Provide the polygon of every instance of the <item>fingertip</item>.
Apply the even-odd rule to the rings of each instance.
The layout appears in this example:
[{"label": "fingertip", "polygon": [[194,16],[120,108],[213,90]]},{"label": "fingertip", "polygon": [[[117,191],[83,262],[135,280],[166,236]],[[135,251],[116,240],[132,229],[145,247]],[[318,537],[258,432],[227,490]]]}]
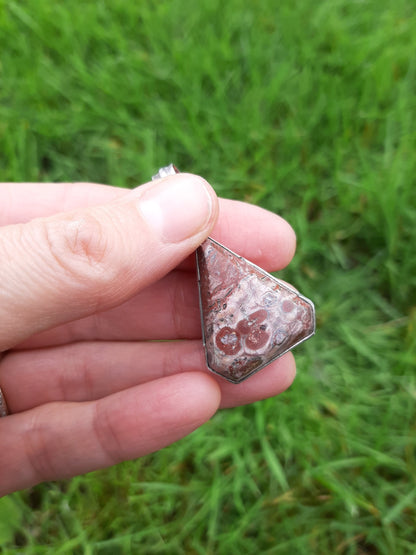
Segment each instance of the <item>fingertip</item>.
[{"label": "fingertip", "polygon": [[295,255],[297,243],[297,238],[296,233],[292,226],[284,219],[279,217],[281,221],[280,224],[281,225],[279,241],[281,246],[282,257],[282,261],[285,266],[288,265]]},{"label": "fingertip", "polygon": [[180,390],[180,396],[186,400],[186,418],[188,422],[192,414],[196,420],[200,421],[201,424],[212,417],[219,408],[221,401],[221,389],[214,377],[204,372],[187,372],[176,376],[172,376],[172,379],[177,379]]},{"label": "fingertip", "polygon": [[263,213],[263,221],[267,222],[268,228],[268,240],[262,245],[262,254],[265,261],[265,265],[271,271],[276,271],[285,268],[291,261],[295,255],[297,239],[296,234],[293,228],[285,219],[280,216],[261,209]]},{"label": "fingertip", "polygon": [[289,264],[295,253],[296,247],[296,234],[291,225],[283,218],[263,208],[238,201],[232,201],[228,199],[221,199],[221,208],[217,224],[214,229],[213,238],[224,244],[229,248],[268,271],[279,271]]},{"label": "fingertip", "polygon": [[287,390],[293,383],[296,377],[297,372],[296,361],[294,356],[292,352],[288,352],[284,357],[285,367],[284,378],[282,381],[282,391]]},{"label": "fingertip", "polygon": [[179,175],[196,183],[200,184],[205,190],[208,197],[211,209],[211,221],[209,222],[212,228],[217,220],[219,212],[219,199],[214,189],[210,183],[206,179],[199,175],[187,173],[184,173]]},{"label": "fingertip", "polygon": [[131,199],[136,199],[139,211],[150,232],[157,240],[167,244],[183,242],[189,240],[198,243],[206,237],[211,230],[217,218],[218,210],[218,201],[213,189],[202,177],[191,174],[177,174],[158,180],[143,187],[139,187],[132,192]]},{"label": "fingertip", "polygon": [[266,399],[281,394],[291,386],[296,376],[296,363],[293,355],[290,351],[256,374],[238,385],[226,383],[221,383],[222,395],[221,408],[230,408],[235,406],[247,404]]}]

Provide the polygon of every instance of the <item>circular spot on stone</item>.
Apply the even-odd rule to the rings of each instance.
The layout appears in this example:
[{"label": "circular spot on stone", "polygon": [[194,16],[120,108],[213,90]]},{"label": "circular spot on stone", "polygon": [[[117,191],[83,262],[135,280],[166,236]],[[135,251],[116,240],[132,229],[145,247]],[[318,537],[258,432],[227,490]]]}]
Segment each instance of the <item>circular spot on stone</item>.
[{"label": "circular spot on stone", "polygon": [[264,346],[267,342],[269,338],[269,334],[264,330],[257,327],[250,332],[246,339],[246,345],[249,349],[254,350],[258,349]]},{"label": "circular spot on stone", "polygon": [[236,353],[240,350],[241,346],[240,341],[240,336],[237,331],[227,326],[225,326],[218,332],[215,341],[217,346],[221,351],[227,355],[231,355]]},{"label": "circular spot on stone", "polygon": [[251,328],[250,325],[250,323],[248,319],[243,319],[245,320],[240,320],[237,325],[237,329],[241,334],[245,335],[249,333]]},{"label": "circular spot on stone", "polygon": [[238,331],[242,334],[245,335],[249,333],[266,319],[268,315],[266,309],[261,309],[256,311],[251,314],[245,319],[238,322],[237,327]]},{"label": "circular spot on stone", "polygon": [[267,317],[267,312],[265,309],[261,309],[256,311],[249,316],[249,319],[254,323],[262,323]]}]

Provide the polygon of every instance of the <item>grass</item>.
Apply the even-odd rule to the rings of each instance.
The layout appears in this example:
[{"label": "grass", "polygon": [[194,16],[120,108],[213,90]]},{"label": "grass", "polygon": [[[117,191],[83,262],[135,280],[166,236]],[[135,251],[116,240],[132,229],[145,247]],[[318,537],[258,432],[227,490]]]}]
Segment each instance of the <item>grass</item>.
[{"label": "grass", "polygon": [[143,182],[160,166],[172,161],[182,168],[205,176],[222,196],[244,199],[280,213],[292,223],[298,235],[298,253],[292,265],[281,274],[316,302],[319,328],[315,338],[297,349],[298,377],[290,390],[278,398],[222,413],[190,437],[152,456],[65,482],[45,484],[0,500],[0,547],[2,553],[116,554],[120,553],[213,554],[416,554],[416,256],[414,251],[416,222],[416,18],[413,0],[320,0],[264,0],[257,2],[203,0],[193,5],[183,0],[130,2],[126,0],[72,2],[0,0],[0,180],[85,180],[129,186]]}]

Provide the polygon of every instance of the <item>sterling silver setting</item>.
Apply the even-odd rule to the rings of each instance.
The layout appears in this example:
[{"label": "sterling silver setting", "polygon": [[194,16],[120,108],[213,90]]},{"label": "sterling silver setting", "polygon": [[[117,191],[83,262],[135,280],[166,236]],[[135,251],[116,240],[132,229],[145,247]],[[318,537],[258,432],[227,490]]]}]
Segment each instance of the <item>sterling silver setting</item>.
[{"label": "sterling silver setting", "polygon": [[0,387],[0,417],[4,417],[8,415],[9,415],[9,413],[5,397]]}]

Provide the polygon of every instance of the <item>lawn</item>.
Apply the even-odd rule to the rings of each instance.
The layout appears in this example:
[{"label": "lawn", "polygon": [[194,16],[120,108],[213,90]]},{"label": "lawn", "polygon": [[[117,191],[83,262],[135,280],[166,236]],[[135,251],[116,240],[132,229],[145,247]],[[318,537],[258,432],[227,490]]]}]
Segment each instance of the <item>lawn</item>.
[{"label": "lawn", "polygon": [[256,2],[205,0],[193,3],[182,0],[108,1],[0,0],[0,181],[91,181],[130,187],[146,181],[159,167],[173,161],[182,169],[205,176],[221,196],[249,201],[281,214],[294,226],[298,239],[297,255],[290,267],[279,274],[316,302],[317,336],[296,349],[298,375],[290,390],[276,398],[220,413],[193,435],[154,455],[68,481],[46,484],[0,499],[0,553],[224,555],[245,554],[416,554],[416,71],[416,12],[414,0],[260,0]]}]

